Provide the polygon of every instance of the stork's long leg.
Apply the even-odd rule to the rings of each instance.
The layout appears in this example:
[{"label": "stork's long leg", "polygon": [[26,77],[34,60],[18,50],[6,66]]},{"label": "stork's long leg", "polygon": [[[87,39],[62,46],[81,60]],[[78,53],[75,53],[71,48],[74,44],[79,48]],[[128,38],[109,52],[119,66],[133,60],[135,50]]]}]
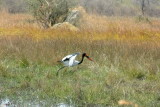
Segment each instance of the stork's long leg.
[{"label": "stork's long leg", "polygon": [[61,67],[59,70],[58,69],[56,74],[58,77],[59,71],[64,68],[65,68],[65,66]]}]

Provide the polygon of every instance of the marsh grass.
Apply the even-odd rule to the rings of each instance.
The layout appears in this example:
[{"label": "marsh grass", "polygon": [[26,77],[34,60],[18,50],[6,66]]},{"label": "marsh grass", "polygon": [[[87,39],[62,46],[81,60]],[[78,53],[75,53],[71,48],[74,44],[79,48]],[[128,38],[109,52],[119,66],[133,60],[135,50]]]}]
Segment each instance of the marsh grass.
[{"label": "marsh grass", "polygon": [[[47,102],[44,104],[38,103],[43,106],[49,106],[62,103],[70,104],[76,106],[118,106],[118,101],[124,99],[139,105],[140,106],[151,107],[160,106],[159,98],[160,99],[159,93],[160,87],[160,44],[159,39],[160,33],[159,24],[159,20],[156,20],[157,23],[150,25],[145,23],[141,24],[135,24],[131,18],[124,21],[120,19],[111,20],[106,20],[106,18],[101,18],[97,16],[91,17],[94,18],[87,23],[93,23],[94,26],[90,26],[89,24],[85,25],[86,29],[81,28],[81,32],[74,32],[66,30],[60,30],[42,29],[29,25],[30,27],[24,25],[23,27],[18,24],[15,26],[11,26],[7,27],[3,25],[0,29],[0,82],[0,98],[11,97],[16,104],[15,100],[21,98],[27,101],[37,100]],[[66,55],[75,52],[86,52],[90,57],[94,59],[94,62],[90,62],[86,58],[83,64],[77,67],[70,68],[66,68],[59,72],[59,76],[56,76],[56,71],[62,66],[56,62]],[[106,29],[102,24],[100,28],[96,26],[97,22],[93,19],[101,19],[99,23],[103,21],[106,26]],[[79,60],[82,57],[78,57]]]},{"label": "marsh grass", "polygon": [[[116,106],[118,100],[122,99],[126,99],[137,103],[140,105],[149,106],[158,105],[158,99],[159,85],[160,85],[158,81],[160,76],[159,71],[160,64],[159,57],[159,45],[153,45],[152,42],[143,43],[139,42],[129,42],[113,40],[111,42],[110,40],[95,42],[88,42],[84,41],[76,42],[80,40],[72,40],[58,39],[60,40],[50,39],[52,40],[47,39],[37,42],[37,41],[27,37],[16,37],[8,39],[8,37],[5,37],[0,40],[3,41],[3,45],[0,45],[2,50],[3,49],[7,50],[1,54],[1,65],[0,69],[2,85],[2,96],[19,95],[23,94],[24,91],[28,91],[28,95],[38,96],[43,99],[48,98],[58,99],[63,102],[71,103],[71,101],[77,104],[84,105],[97,105],[99,104],[104,106],[107,105]],[[56,73],[57,70],[60,66],[56,61],[67,54],[75,51],[86,52],[95,60],[95,63],[86,60],[83,64],[76,68],[67,68],[61,71],[59,76],[57,78]],[[10,46],[10,39],[12,42],[12,46]],[[156,103],[152,103],[153,100]]]}]

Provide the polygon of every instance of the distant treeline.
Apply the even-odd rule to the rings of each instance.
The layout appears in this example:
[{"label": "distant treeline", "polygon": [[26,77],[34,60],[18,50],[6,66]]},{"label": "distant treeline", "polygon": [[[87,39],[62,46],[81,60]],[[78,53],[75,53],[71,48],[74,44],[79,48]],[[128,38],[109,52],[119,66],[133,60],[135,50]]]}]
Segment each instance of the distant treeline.
[{"label": "distant treeline", "polygon": [[81,2],[84,7],[85,7],[87,11],[92,13],[96,13],[109,16],[129,16],[142,15],[140,14],[156,17],[160,17],[160,0],[80,0],[83,2]]},{"label": "distant treeline", "polygon": [[[81,5],[85,8],[88,13],[94,13],[102,15],[111,16],[131,16],[144,15],[154,17],[160,17],[160,0],[73,0],[73,2],[77,1],[77,5]],[[29,2],[33,0],[0,0],[0,5],[1,9],[5,9],[9,11],[7,12],[13,13],[17,13],[28,12],[29,10]],[[49,1],[56,1],[54,0],[46,0]]]},{"label": "distant treeline", "polygon": [[27,0],[0,0],[0,9],[2,10],[6,10],[10,13],[24,13],[29,11],[29,6]]}]

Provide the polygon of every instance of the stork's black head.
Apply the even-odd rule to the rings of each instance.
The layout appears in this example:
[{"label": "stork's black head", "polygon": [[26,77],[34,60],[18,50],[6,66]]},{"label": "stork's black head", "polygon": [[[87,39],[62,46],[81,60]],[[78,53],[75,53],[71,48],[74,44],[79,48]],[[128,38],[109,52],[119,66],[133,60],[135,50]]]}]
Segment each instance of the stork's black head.
[{"label": "stork's black head", "polygon": [[86,53],[83,53],[82,56],[86,56]]},{"label": "stork's black head", "polygon": [[94,61],[85,53],[83,53],[82,56],[85,57],[91,61]]}]

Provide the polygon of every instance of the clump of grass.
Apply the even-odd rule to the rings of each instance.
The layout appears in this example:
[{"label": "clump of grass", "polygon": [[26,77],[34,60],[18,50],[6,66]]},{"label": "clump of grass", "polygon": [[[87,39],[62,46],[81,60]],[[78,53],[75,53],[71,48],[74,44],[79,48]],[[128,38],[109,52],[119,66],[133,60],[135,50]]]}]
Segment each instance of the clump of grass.
[{"label": "clump of grass", "polygon": [[20,61],[20,67],[25,68],[25,67],[29,67],[29,63],[27,59],[26,58],[22,58]]},{"label": "clump of grass", "polygon": [[146,78],[146,76],[147,72],[146,72],[139,70],[134,69],[129,71],[125,73],[128,74],[129,78],[137,79],[142,80]]}]

